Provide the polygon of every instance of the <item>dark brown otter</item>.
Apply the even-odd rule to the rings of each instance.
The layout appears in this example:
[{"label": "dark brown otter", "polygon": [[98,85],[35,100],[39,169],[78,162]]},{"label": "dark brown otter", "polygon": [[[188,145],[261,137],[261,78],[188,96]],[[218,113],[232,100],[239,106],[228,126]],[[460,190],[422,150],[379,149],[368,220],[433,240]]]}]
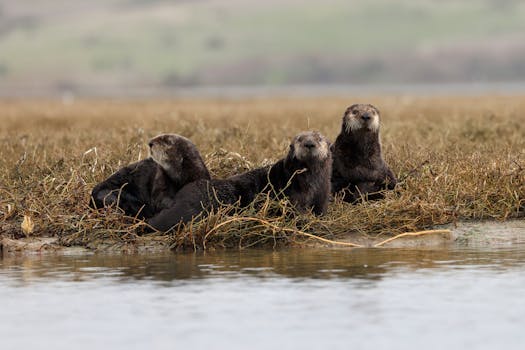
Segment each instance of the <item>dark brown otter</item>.
[{"label": "dark brown otter", "polygon": [[94,208],[117,206],[127,215],[143,219],[150,218],[161,210],[172,206],[176,192],[186,184],[201,179],[210,179],[209,173],[195,145],[185,137],[174,134],[164,134],[151,139],[149,143],[151,157],[125,167],[117,171],[104,181],[95,186],[92,192],[90,205]]},{"label": "dark brown otter", "polygon": [[329,143],[326,138],[317,132],[303,132],[294,138],[286,158],[280,160],[271,166],[263,167],[225,179],[201,180],[188,184],[179,191],[174,199],[174,206],[161,212],[147,222],[150,226],[159,231],[167,231],[181,223],[187,223],[199,214],[205,214],[223,205],[238,203],[242,207],[248,206],[260,192],[277,194],[281,193],[289,198],[290,202],[300,211],[312,210],[317,216],[326,213],[330,191],[330,177],[332,161]]},{"label": "dark brown otter", "polygon": [[332,193],[342,195],[344,201],[353,202],[361,198],[380,199],[384,197],[383,190],[388,189],[393,189],[397,183],[397,179],[383,159],[379,135],[380,121],[380,111],[371,104],[354,104],[346,109],[343,118],[341,131],[331,148],[333,156],[332,187]]}]

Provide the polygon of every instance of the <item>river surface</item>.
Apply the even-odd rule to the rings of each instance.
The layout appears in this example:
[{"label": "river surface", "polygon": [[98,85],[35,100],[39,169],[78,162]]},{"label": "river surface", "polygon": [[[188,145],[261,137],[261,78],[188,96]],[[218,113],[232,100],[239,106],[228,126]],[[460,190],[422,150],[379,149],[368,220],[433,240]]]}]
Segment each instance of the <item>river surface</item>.
[{"label": "river surface", "polygon": [[525,245],[511,245],[497,249],[463,248],[411,250],[399,249],[299,249],[272,251],[265,250],[157,255],[152,256],[138,255],[5,256],[0,259],[0,349],[4,349],[331,349],[525,349]]}]

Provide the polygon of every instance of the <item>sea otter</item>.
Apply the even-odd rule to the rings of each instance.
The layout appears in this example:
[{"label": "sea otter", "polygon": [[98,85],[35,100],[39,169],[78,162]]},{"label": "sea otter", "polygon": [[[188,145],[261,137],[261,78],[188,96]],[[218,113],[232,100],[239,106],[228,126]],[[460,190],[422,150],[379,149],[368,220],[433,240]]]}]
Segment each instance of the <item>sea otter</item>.
[{"label": "sea otter", "polygon": [[100,208],[117,205],[126,215],[144,219],[151,217],[160,211],[173,205],[173,199],[177,191],[188,183],[201,179],[210,179],[210,175],[195,145],[185,137],[175,134],[164,134],[155,137],[148,142],[151,157],[127,166],[117,171],[104,181],[95,186],[92,192],[90,206],[96,208]]},{"label": "sea otter", "polygon": [[380,111],[371,104],[355,104],[347,108],[343,116],[341,131],[331,148],[333,156],[332,185],[332,193],[342,195],[344,201],[353,202],[361,198],[380,199],[384,197],[382,191],[386,189],[393,189],[398,181],[382,157],[379,134],[380,122]]},{"label": "sea otter", "polygon": [[281,194],[288,197],[297,210],[304,211],[311,209],[317,216],[326,213],[330,192],[330,176],[332,164],[332,160],[329,141],[318,132],[302,132],[293,139],[286,157],[269,166],[259,168],[224,179],[206,180],[202,179],[191,183],[185,186],[176,194],[173,207],[162,211],[146,222],[157,231],[167,231],[171,228],[181,223],[187,223],[199,214],[204,214],[223,205],[238,203],[242,207],[248,206],[260,192],[271,192],[275,195]]}]

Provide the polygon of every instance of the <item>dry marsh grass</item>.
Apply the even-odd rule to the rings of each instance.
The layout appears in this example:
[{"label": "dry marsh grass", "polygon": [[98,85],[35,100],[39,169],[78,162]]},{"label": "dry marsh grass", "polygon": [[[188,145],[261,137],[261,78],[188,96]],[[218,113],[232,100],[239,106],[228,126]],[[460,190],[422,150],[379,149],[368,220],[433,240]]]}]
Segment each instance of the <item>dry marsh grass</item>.
[{"label": "dry marsh grass", "polygon": [[[152,244],[173,248],[247,247],[303,243],[314,235],[328,239],[351,240],[354,234],[376,237],[426,229],[454,221],[521,218],[525,217],[525,98],[517,96],[447,97],[393,97],[258,99],[231,100],[115,101],[86,100],[68,104],[52,101],[0,101],[0,236],[15,238],[26,236],[59,236],[61,244],[94,247],[129,247]],[[342,112],[348,104],[366,101],[377,105],[382,112],[382,139],[384,156],[401,182],[397,190],[387,194],[385,200],[349,205],[337,200],[331,204],[328,215],[318,218],[311,215],[292,215],[288,203],[275,203],[264,197],[259,199],[261,205],[249,207],[233,215],[230,207],[170,234],[136,235],[140,224],[112,210],[92,211],[88,209],[89,194],[94,185],[119,168],[147,156],[147,140],[160,133],[172,132],[181,134],[193,140],[199,148],[213,176],[224,177],[275,161],[285,154],[290,139],[298,132],[309,129],[319,130],[333,141],[339,132]],[[33,231],[20,229],[25,215],[34,223]]]}]

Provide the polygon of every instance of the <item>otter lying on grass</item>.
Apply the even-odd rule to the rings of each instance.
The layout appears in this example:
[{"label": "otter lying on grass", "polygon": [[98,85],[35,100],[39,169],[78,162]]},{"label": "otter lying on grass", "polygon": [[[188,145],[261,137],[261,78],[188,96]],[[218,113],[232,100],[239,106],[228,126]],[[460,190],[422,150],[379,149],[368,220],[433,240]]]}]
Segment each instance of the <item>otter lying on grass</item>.
[{"label": "otter lying on grass", "polygon": [[164,134],[151,139],[149,143],[151,157],[125,167],[117,171],[108,178],[94,187],[91,197],[90,206],[94,208],[100,208],[112,206],[116,206],[123,210],[126,215],[145,219],[151,217],[160,211],[173,205],[173,199],[177,191],[187,184],[200,179],[210,179],[209,173],[195,145],[185,137],[174,134]]},{"label": "otter lying on grass", "polygon": [[318,132],[302,132],[293,139],[287,156],[271,166],[263,167],[224,179],[215,179],[211,180],[203,179],[193,182],[183,187],[175,196],[173,206],[162,211],[147,221],[150,226],[156,230],[165,232],[181,223],[187,223],[200,214],[204,214],[221,206],[237,203],[242,207],[248,206],[259,193],[273,191],[277,193],[282,192],[298,210],[303,211],[311,209],[317,216],[326,213],[330,191],[330,177],[332,161],[328,140]]}]

